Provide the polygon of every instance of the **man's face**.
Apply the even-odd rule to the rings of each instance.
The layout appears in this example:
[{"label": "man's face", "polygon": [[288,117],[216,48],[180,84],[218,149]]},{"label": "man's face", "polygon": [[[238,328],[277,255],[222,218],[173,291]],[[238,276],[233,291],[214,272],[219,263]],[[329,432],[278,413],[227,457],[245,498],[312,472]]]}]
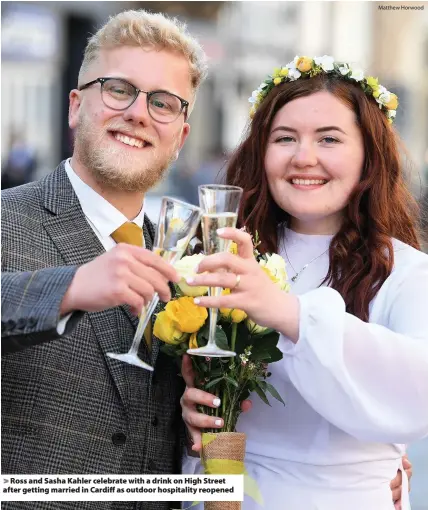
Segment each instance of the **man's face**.
[{"label": "man's face", "polygon": [[[100,90],[101,84],[97,83],[81,91],[73,90],[70,94],[69,126],[75,130],[75,145],[73,157],[84,170],[101,186],[122,191],[146,191],[159,182],[170,164],[177,156],[189,133],[190,127],[185,121],[184,112],[172,123],[160,123],[152,119],[147,108],[146,94],[140,93],[134,103],[124,111],[113,110],[103,103]],[[84,75],[81,85],[101,77],[112,77],[124,79],[139,89],[149,92],[156,90],[168,91],[190,102],[193,97],[189,65],[185,57],[170,51],[128,46],[124,46],[110,50],[103,50]]]}]

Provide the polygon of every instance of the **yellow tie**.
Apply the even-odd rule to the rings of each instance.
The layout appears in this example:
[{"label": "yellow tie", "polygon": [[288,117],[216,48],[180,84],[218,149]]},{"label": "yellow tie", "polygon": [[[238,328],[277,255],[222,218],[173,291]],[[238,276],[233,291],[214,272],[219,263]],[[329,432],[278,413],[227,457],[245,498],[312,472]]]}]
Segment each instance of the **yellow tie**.
[{"label": "yellow tie", "polygon": [[[126,243],[142,247],[145,247],[145,242],[143,234],[143,230],[139,226],[131,222],[127,222],[123,224],[110,235],[116,243]],[[146,343],[150,352],[152,343],[152,330],[151,321],[149,321],[144,333]]]}]

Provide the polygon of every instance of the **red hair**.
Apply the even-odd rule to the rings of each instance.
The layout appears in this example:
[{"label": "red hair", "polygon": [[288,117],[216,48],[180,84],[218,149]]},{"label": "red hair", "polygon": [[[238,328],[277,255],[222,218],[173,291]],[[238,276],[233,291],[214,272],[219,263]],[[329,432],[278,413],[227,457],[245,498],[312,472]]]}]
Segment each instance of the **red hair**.
[{"label": "red hair", "polygon": [[367,96],[357,84],[350,83],[333,76],[324,74],[313,78],[281,84],[273,89],[258,108],[248,130],[246,137],[234,153],[228,165],[226,177],[227,184],[241,186],[244,190],[238,221],[240,226],[246,226],[251,233],[258,232],[261,243],[259,249],[263,252],[278,252],[278,225],[289,221],[290,216],[275,203],[270,193],[264,167],[264,161],[270,129],[276,113],[288,102],[323,90],[328,91],[353,110],[362,133],[365,152],[365,158],[361,179],[351,195],[340,231],[333,237],[329,251],[330,266],[325,282],[341,294],[345,302],[347,311],[363,320],[368,321],[370,303],[392,271],[394,260],[392,237],[420,249],[417,230],[418,218],[418,206],[405,184],[398,146],[398,138],[374,99]]}]

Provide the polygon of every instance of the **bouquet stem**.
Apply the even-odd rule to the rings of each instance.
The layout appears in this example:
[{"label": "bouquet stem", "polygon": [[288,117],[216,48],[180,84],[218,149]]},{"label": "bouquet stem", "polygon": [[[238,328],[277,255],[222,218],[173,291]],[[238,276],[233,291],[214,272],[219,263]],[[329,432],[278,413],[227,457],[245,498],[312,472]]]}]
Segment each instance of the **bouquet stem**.
[{"label": "bouquet stem", "polygon": [[[201,458],[205,469],[206,474],[244,474],[244,466],[246,435],[242,433],[229,432],[213,433],[203,433],[202,440],[203,445]],[[242,506],[242,502],[223,502],[209,501],[204,504],[204,510],[241,510]]]}]

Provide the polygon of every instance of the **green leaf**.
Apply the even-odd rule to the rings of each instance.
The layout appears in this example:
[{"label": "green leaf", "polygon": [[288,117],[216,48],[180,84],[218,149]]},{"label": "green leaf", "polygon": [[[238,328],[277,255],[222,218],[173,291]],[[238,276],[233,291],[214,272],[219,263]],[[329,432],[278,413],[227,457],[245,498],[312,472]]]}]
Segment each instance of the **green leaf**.
[{"label": "green leaf", "polygon": [[225,380],[226,380],[236,387],[237,388],[239,388],[239,385],[237,381],[231,377],[229,376],[225,376]]},{"label": "green leaf", "polygon": [[168,344],[162,344],[160,348],[161,352],[162,352],[167,355],[172,357],[176,357],[178,356],[177,352],[179,349],[175,346]]},{"label": "green leaf", "polygon": [[271,406],[271,405],[268,400],[264,392],[260,387],[256,385],[254,389],[254,390],[259,396],[267,405]]},{"label": "green leaf", "polygon": [[208,389],[214,386],[222,380],[223,380],[223,377],[219,377],[209,381],[204,387],[206,389]]},{"label": "green leaf", "polygon": [[271,356],[268,351],[264,350],[261,350],[257,351],[256,349],[256,352],[252,352],[251,356],[250,357],[252,361],[263,361],[270,362],[271,360]]},{"label": "green leaf", "polygon": [[270,352],[270,359],[269,363],[277,362],[283,358],[283,354],[281,350],[276,347],[271,351]]},{"label": "green leaf", "polygon": [[270,384],[265,381],[262,381],[266,384],[266,388],[267,390],[271,395],[285,406],[285,402],[284,401],[276,389]]},{"label": "green leaf", "polygon": [[229,350],[230,348],[229,344],[228,343],[228,339],[225,332],[221,328],[217,327],[216,330],[215,339],[218,347],[225,350]]}]

